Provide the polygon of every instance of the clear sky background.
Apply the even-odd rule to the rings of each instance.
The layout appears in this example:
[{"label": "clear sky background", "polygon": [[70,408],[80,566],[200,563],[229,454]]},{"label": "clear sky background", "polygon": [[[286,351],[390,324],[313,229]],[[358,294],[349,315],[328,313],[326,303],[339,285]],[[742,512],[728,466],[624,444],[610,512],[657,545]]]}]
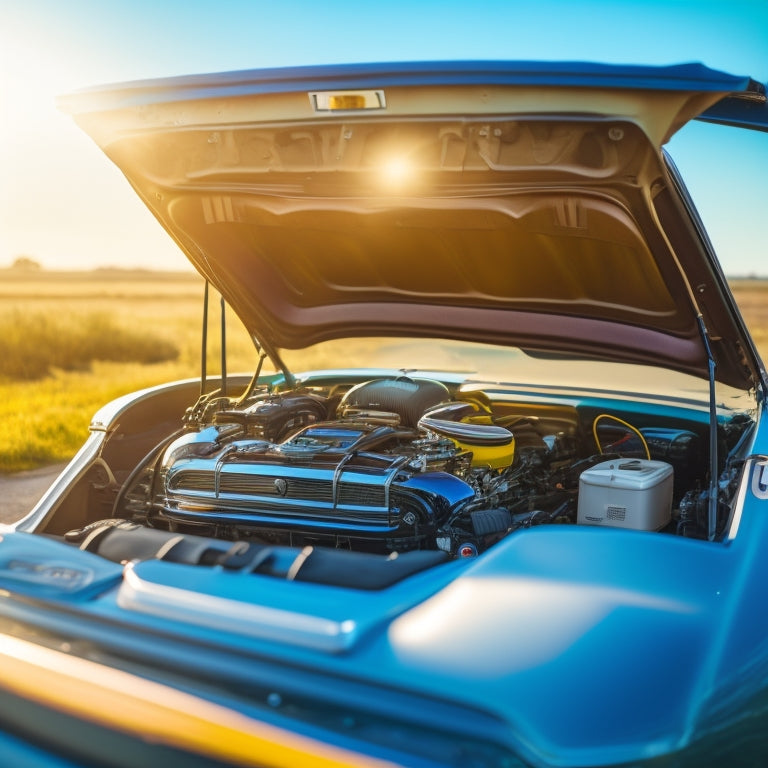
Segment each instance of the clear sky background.
[{"label": "clear sky background", "polygon": [[[466,0],[298,0],[0,0],[0,267],[9,265],[18,255],[29,255],[48,269],[93,268],[103,266],[184,269],[186,260],[128,187],[127,182],[73,122],[55,109],[55,95],[99,83],[185,74],[279,66],[349,62],[480,59],[547,59],[662,64],[699,61],[716,68],[768,82],[768,0],[487,0],[473,3]],[[689,186],[728,275],[768,274],[768,135],[694,123],[674,137],[669,148]]]}]

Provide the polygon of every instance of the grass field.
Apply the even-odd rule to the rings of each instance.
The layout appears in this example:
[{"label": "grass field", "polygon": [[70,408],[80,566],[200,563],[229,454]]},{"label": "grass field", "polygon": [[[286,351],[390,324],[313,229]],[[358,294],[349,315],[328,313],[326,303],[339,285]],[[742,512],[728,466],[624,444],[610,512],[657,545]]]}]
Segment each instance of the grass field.
[{"label": "grass field", "polygon": [[732,280],[731,287],[743,317],[749,329],[763,361],[768,360],[768,280]]},{"label": "grass field", "polygon": [[[0,473],[15,472],[69,459],[84,441],[91,416],[102,405],[119,395],[168,380],[199,376],[203,282],[197,275],[101,270],[90,273],[58,273],[20,274],[13,270],[0,271]],[[768,281],[743,280],[732,284],[739,306],[764,358],[768,358]],[[227,338],[229,371],[253,371],[257,359],[252,344],[239,322],[229,314]],[[209,308],[210,317],[209,372],[219,372],[218,301],[212,297]],[[119,347],[118,359],[104,359]],[[46,364],[41,373],[39,360]]]},{"label": "grass field", "polygon": [[[195,275],[130,272],[59,273],[19,276],[10,271],[0,277],[0,348],[5,344],[0,370],[18,369],[26,359],[36,359],[50,347],[51,358],[59,356],[63,345],[71,358],[83,357],[70,371],[64,365],[52,366],[48,374],[39,378],[4,375],[0,380],[0,473],[8,473],[69,459],[84,441],[92,414],[102,405],[122,394],[166,381],[200,375],[203,281]],[[235,317],[228,315],[228,364],[231,370],[253,370],[256,360],[252,344]],[[209,309],[210,317],[209,370],[217,374],[220,349],[218,333],[219,300],[212,294]],[[121,338],[123,360],[104,360],[98,349]],[[158,362],[143,362],[154,357]]]}]

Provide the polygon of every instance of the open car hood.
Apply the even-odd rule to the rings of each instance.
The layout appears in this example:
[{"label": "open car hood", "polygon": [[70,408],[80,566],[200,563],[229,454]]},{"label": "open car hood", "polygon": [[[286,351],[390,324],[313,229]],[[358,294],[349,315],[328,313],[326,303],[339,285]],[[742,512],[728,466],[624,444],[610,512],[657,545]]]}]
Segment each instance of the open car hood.
[{"label": "open car hood", "polygon": [[354,336],[412,336],[470,340],[517,346],[528,350],[661,365],[706,378],[712,361],[718,381],[746,389],[756,386],[761,369],[707,241],[662,146],[679,126],[707,111],[717,119],[717,105],[727,99],[729,113],[742,96],[763,115],[765,99],[752,81],[692,65],[661,68],[561,64],[483,62],[344,66],[271,70],[177,78],[92,89],[65,97],[61,103],[117,165],[194,265],[221,293],[259,343],[278,361],[281,348],[300,348],[319,341]]}]

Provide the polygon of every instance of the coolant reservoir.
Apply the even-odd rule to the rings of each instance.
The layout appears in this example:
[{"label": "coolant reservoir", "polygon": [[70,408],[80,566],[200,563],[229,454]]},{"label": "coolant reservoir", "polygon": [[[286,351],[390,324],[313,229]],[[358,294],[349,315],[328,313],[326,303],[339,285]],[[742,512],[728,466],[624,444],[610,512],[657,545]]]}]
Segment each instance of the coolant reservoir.
[{"label": "coolant reservoir", "polygon": [[581,524],[607,526],[649,531],[659,530],[668,524],[671,518],[673,482],[673,467],[666,462],[637,459],[618,459],[600,463],[582,473],[580,477],[577,522]]}]

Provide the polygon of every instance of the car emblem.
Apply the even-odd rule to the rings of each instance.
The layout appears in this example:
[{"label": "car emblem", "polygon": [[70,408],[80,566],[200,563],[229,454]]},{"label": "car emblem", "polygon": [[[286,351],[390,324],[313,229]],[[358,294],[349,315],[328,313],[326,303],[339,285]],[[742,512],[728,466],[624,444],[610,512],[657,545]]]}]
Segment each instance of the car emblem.
[{"label": "car emblem", "polygon": [[277,493],[281,496],[285,496],[287,492],[288,488],[288,484],[286,480],[282,478],[278,478],[274,480],[274,486]]}]

